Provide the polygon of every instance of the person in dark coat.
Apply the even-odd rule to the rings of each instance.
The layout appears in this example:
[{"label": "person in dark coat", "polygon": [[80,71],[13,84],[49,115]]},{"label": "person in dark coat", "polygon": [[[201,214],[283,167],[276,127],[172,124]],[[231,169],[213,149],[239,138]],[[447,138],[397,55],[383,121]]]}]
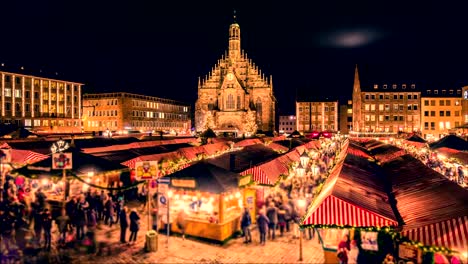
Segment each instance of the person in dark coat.
[{"label": "person in dark coat", "polygon": [[68,229],[68,224],[70,220],[70,217],[66,215],[66,210],[62,210],[61,216],[57,217],[56,222],[60,236],[59,241],[64,244],[65,244],[66,237],[66,233]]},{"label": "person in dark coat", "polygon": [[76,238],[77,240],[81,240],[83,239],[85,234],[84,231],[84,227],[86,224],[86,214],[87,204],[84,198],[84,196],[78,204],[77,203],[76,215],[75,213],[76,221]]},{"label": "person in dark coat", "polygon": [[112,199],[110,198],[109,198],[106,203],[105,206],[106,214],[106,218],[105,223],[109,222],[109,227],[113,227],[112,226],[114,222],[114,213],[115,205]]},{"label": "person in dark coat", "polygon": [[269,220],[268,218],[262,210],[257,218],[257,225],[259,229],[260,237],[260,244],[265,245],[266,241],[266,235],[268,228],[269,224]]},{"label": "person in dark coat", "polygon": [[120,226],[120,242],[122,243],[126,243],[126,233],[128,226],[127,209],[128,211],[127,207],[123,207],[119,214]]},{"label": "person in dark coat", "polygon": [[44,248],[49,251],[50,251],[51,247],[51,236],[52,220],[52,216],[48,209],[46,208],[45,208],[42,214],[43,221],[42,226],[43,224],[44,233],[44,237],[45,243]]},{"label": "person in dark coat", "polygon": [[270,202],[266,212],[266,216],[268,217],[269,221],[269,227],[268,225],[269,233],[269,239],[273,239],[274,240],[276,236],[276,229],[278,222],[278,208],[276,207],[274,202]]},{"label": "person in dark coat", "polygon": [[241,223],[241,227],[244,234],[245,239],[244,243],[250,243],[252,242],[251,231],[250,233],[251,218],[249,210],[246,206],[243,215],[242,213]]},{"label": "person in dark coat", "polygon": [[139,230],[139,223],[140,217],[137,212],[136,209],[132,209],[132,210],[129,217],[130,219],[130,230],[131,234],[129,240],[129,242],[135,242],[137,237],[137,234]]}]

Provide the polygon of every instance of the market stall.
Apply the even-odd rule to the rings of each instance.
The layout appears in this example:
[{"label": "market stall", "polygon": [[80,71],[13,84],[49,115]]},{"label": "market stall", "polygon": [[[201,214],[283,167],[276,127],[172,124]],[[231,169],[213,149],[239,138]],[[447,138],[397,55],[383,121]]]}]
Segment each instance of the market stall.
[{"label": "market stall", "polygon": [[379,175],[377,165],[365,156],[353,154],[362,151],[355,148],[353,144],[349,144],[348,153],[344,161],[339,161],[321,188],[320,192],[314,199],[302,221],[302,228],[315,228],[317,232],[324,251],[325,263],[338,263],[337,252],[338,246],[344,235],[348,235],[351,240],[356,240],[361,250],[362,257],[369,263],[381,262],[385,254],[393,249],[387,245],[392,245],[389,233],[394,227],[398,226],[398,221],[392,210],[383,180]]},{"label": "market stall", "polygon": [[68,193],[68,197],[87,192],[91,185],[104,188],[111,187],[117,187],[121,183],[126,184],[130,184],[128,168],[122,165],[85,153],[73,148],[65,151],[65,153],[71,153],[72,157],[72,169],[66,170],[65,173],[67,179],[66,188],[63,180],[64,170],[52,170],[52,156],[42,160],[14,170],[10,173],[15,177],[25,177],[25,189],[29,190],[32,200],[34,200],[34,193],[40,188],[50,201],[59,202],[64,200],[64,191]]},{"label": "market stall", "polygon": [[[171,230],[180,233],[181,231],[176,223],[181,210],[185,211],[185,219],[186,227],[185,234],[193,236],[223,242],[235,233],[240,230],[240,221],[243,205],[243,193],[239,188],[239,174],[231,172],[204,161],[201,161],[191,166],[164,177],[170,179],[169,189],[170,195],[168,195],[169,203],[169,220],[171,224]],[[164,224],[164,216],[161,223]]]}]

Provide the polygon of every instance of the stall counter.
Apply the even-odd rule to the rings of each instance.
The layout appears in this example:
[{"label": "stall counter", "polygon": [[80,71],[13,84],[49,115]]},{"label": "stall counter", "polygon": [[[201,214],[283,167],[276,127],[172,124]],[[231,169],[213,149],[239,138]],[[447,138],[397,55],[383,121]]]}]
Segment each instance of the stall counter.
[{"label": "stall counter", "polygon": [[[186,227],[185,234],[187,235],[214,240],[222,242],[232,236],[235,232],[240,230],[240,217],[236,217],[231,220],[224,223],[218,223],[220,224],[198,221],[191,219],[186,219]],[[182,233],[174,221],[171,224],[171,232]]]}]

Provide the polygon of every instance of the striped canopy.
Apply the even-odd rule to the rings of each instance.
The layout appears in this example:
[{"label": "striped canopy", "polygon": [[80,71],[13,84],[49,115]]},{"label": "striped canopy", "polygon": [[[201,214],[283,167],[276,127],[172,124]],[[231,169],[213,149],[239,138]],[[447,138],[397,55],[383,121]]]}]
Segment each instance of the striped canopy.
[{"label": "striped canopy", "polygon": [[461,252],[466,251],[468,243],[468,216],[449,219],[432,224],[413,229],[403,230],[402,234],[412,241],[423,243],[425,245],[430,245],[449,248]]}]

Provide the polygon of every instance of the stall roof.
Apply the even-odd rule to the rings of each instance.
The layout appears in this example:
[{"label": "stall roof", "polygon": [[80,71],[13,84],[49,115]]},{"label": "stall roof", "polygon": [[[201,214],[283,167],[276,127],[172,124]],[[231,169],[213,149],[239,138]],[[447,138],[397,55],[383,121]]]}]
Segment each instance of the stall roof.
[{"label": "stall roof", "polygon": [[448,135],[443,138],[437,141],[430,144],[429,145],[431,149],[437,149],[443,147],[450,148],[462,151],[468,151],[468,143],[466,140],[455,135]]},{"label": "stall roof", "polygon": [[[254,144],[256,145],[247,146],[240,150],[232,152],[226,153],[220,156],[215,158],[207,159],[207,162],[228,170],[235,172],[241,172],[251,167],[267,161],[279,156],[277,152],[268,147],[267,147],[262,144]],[[234,155],[235,159],[234,168],[231,168],[230,159],[231,155]]]},{"label": "stall roof", "polygon": [[204,161],[200,161],[193,165],[184,169],[171,174],[165,177],[167,177],[171,179],[170,187],[175,188],[179,187],[174,186],[172,180],[175,179],[194,179],[196,183],[195,190],[203,192],[215,193],[217,194],[225,192],[233,191],[238,189],[239,179],[240,175],[238,174],[219,167]]},{"label": "stall roof", "polygon": [[243,147],[251,145],[260,144],[263,142],[259,139],[257,138],[253,138],[251,139],[247,139],[239,141],[234,144],[234,147]]},{"label": "stall roof", "polygon": [[[303,220],[302,225],[341,225],[366,227],[373,226],[398,226],[398,221],[391,207],[388,194],[386,190],[385,180],[381,175],[379,171],[379,167],[365,158],[349,152],[344,161],[337,166],[327,180],[320,193],[309,208],[307,215]],[[354,147],[350,145],[349,149]]]},{"label": "stall roof", "polygon": [[426,143],[426,139],[425,141],[423,138],[416,134],[412,134],[411,136],[406,139],[406,140],[416,142],[422,143]]},{"label": "stall roof", "polygon": [[440,221],[468,215],[468,191],[459,186],[458,184],[449,180],[444,176],[428,167],[410,155],[405,155],[383,165],[382,168],[391,182],[394,195],[397,202],[397,208],[403,219],[405,225],[404,229],[428,225]]},{"label": "stall roof", "polygon": [[385,145],[379,145],[371,149],[370,152],[380,163],[384,163],[392,160],[406,154],[406,152],[402,149],[392,145],[388,144],[383,144]]},{"label": "stall roof", "polygon": [[[72,164],[73,168],[70,170],[76,175],[85,175],[89,172],[93,172],[96,174],[105,172],[110,171],[121,170],[125,170],[128,168],[120,164],[109,161],[105,159],[81,152],[75,149],[70,149],[69,153],[70,152],[73,154],[72,159]],[[50,156],[45,159],[20,168],[12,171],[12,173],[17,173],[26,176],[42,175],[49,176],[62,176],[62,170],[51,170],[52,162],[52,156]]]},{"label": "stall roof", "polygon": [[453,149],[442,147],[443,148],[438,148],[436,151],[450,158],[456,159],[457,161],[463,165],[468,165],[468,152],[464,152]]}]

